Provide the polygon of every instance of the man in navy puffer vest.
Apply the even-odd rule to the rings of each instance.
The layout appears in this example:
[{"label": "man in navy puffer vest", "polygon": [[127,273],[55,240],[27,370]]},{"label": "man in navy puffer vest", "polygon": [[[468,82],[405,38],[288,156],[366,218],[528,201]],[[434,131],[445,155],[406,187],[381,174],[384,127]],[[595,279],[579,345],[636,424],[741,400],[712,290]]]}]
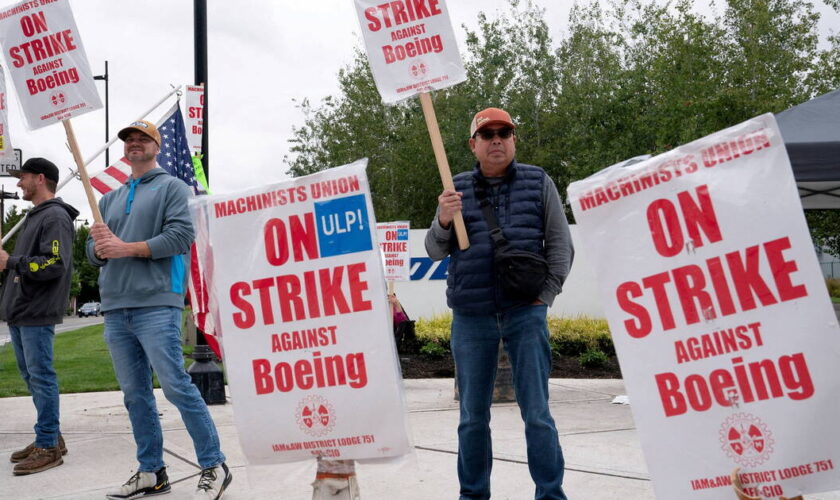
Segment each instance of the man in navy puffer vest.
[{"label": "man in navy puffer vest", "polygon": [[[444,190],[440,196],[437,213],[425,240],[426,250],[432,259],[439,260],[449,255],[447,301],[453,312],[451,345],[456,367],[460,402],[458,470],[461,499],[486,499],[490,497],[490,474],[493,459],[489,424],[499,342],[503,342],[511,362],[516,396],[525,425],[529,469],[536,486],[535,498],[539,500],[567,499],[562,488],[564,461],[555,424],[548,407],[548,379],[551,368],[551,356],[546,318],[547,309],[560,292],[573,260],[573,249],[568,225],[556,186],[541,168],[514,161],[516,143],[515,126],[509,114],[501,109],[489,108],[476,114],[471,124],[469,144],[477,159],[475,169],[454,176],[455,190]],[[514,248],[542,254],[548,262],[549,270],[537,300],[525,302],[503,292],[493,266],[493,246],[487,223],[476,196],[477,187],[486,194],[505,237]],[[452,226],[453,217],[461,210],[471,245],[467,250],[460,251]]]}]

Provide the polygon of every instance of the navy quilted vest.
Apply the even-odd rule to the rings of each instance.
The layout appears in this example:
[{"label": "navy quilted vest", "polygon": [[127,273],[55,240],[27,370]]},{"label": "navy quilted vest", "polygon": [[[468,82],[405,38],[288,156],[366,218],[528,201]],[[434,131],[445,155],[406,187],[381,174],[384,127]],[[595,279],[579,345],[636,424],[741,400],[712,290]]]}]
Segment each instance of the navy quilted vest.
[{"label": "navy quilted vest", "polygon": [[[447,299],[449,307],[463,314],[483,314],[501,312],[522,304],[505,297],[497,285],[493,265],[493,247],[486,221],[476,199],[474,185],[485,182],[477,164],[473,171],[460,173],[453,178],[456,190],[463,193],[462,211],[471,247],[462,252],[454,241],[450,250],[447,284]],[[498,222],[507,240],[516,248],[544,255],[544,209],[542,197],[545,174],[541,168],[513,162],[508,168],[504,181],[494,189],[487,188],[488,197],[493,205]]]}]

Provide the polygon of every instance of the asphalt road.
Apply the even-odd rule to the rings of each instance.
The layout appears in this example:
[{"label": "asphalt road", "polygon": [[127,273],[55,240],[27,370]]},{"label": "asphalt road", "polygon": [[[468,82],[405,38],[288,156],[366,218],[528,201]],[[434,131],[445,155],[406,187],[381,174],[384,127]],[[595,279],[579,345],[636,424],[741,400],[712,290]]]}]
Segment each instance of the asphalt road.
[{"label": "asphalt road", "polygon": [[[75,316],[66,316],[63,323],[56,326],[55,330],[57,334],[67,331],[75,330],[86,326],[103,323],[104,319],[102,316],[97,316],[80,318]],[[0,347],[10,342],[10,335],[8,326],[5,321],[0,321]]]}]

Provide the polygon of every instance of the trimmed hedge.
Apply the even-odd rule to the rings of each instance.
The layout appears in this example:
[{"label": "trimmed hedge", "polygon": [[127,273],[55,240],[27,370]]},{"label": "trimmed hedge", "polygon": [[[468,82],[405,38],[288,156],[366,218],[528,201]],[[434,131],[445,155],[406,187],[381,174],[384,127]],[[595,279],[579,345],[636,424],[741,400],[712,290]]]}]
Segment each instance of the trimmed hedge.
[{"label": "trimmed hedge", "polygon": [[[580,358],[585,352],[589,363],[597,364],[599,360],[616,355],[609,329],[605,319],[593,318],[581,315],[573,317],[548,317],[548,327],[552,349],[555,353]],[[449,351],[450,330],[452,318],[451,314],[447,313],[427,318],[416,319],[416,332],[422,352],[439,353],[441,348]],[[595,353],[603,353],[603,357]]]}]

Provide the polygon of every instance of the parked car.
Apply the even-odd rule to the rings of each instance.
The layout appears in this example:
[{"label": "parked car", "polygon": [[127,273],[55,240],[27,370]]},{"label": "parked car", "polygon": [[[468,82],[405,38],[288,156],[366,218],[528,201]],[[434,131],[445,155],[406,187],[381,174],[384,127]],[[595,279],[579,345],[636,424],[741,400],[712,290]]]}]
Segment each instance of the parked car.
[{"label": "parked car", "polygon": [[79,308],[78,313],[78,317],[99,316],[101,309],[101,304],[98,302],[89,302],[84,304]]}]

